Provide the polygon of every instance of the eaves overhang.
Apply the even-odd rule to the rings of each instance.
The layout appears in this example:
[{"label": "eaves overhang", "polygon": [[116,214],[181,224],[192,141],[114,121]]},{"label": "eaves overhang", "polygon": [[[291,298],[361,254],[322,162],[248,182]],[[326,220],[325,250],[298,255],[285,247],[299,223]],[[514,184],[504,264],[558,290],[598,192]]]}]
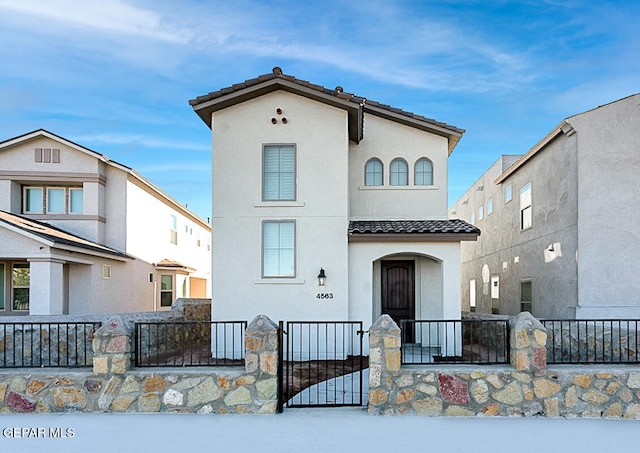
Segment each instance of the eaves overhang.
[{"label": "eaves overhang", "polygon": [[570,123],[564,120],[551,131],[525,154],[523,155],[516,161],[493,182],[496,184],[500,184],[513,174],[539,152],[543,150],[546,146],[562,133],[568,136],[574,135],[576,131]]},{"label": "eaves overhang", "polygon": [[354,99],[353,95],[346,95],[342,97],[340,92],[326,93],[324,89],[320,90],[318,86],[311,85],[307,86],[302,85],[298,82],[293,82],[279,77],[275,77],[261,82],[255,85],[250,85],[244,88],[236,89],[231,88],[197,98],[189,102],[193,109],[208,127],[212,128],[212,113],[246,101],[280,90],[305,97],[312,100],[345,110],[348,115],[349,139],[359,144],[363,137],[363,116],[361,98]]}]

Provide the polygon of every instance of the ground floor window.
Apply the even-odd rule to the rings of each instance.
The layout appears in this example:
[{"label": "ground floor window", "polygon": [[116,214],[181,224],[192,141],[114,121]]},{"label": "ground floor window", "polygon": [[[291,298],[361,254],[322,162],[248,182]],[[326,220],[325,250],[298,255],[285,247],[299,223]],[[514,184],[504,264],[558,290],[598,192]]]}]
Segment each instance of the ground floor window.
[{"label": "ground floor window", "polygon": [[12,284],[12,309],[16,311],[29,311],[29,298],[30,276],[30,267],[28,263],[12,263],[12,274],[11,278]]},{"label": "ground floor window", "polygon": [[173,293],[173,275],[161,275],[160,305],[163,307],[170,307],[172,304],[174,298]]},{"label": "ground floor window", "polygon": [[469,286],[470,292],[470,299],[469,297],[470,303],[470,311],[475,313],[476,309],[476,281],[477,280],[473,279],[470,282]]},{"label": "ground floor window", "polygon": [[491,291],[492,309],[492,314],[499,314],[499,276],[492,276],[491,279],[491,288],[490,293]]},{"label": "ground floor window", "polygon": [[5,308],[5,274],[5,265],[2,263],[0,263],[0,310],[4,310]]},{"label": "ground floor window", "polygon": [[521,307],[520,311],[524,313],[526,311],[532,313],[532,281],[524,281],[520,283],[521,295]]}]

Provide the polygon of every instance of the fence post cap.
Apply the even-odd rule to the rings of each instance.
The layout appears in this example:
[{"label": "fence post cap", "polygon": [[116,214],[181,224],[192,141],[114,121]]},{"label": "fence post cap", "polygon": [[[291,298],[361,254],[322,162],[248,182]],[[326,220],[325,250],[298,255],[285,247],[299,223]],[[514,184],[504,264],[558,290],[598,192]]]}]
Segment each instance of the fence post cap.
[{"label": "fence post cap", "polygon": [[529,312],[522,312],[517,315],[511,318],[509,322],[511,330],[525,330],[529,331],[536,330],[541,330],[546,332],[545,326]]},{"label": "fence post cap", "polygon": [[130,323],[120,316],[112,316],[105,322],[102,325],[95,333],[95,335],[109,336],[128,335],[132,332],[132,329]]},{"label": "fence post cap", "polygon": [[271,320],[270,318],[265,315],[259,315],[251,321],[251,323],[247,326],[246,331],[269,331],[278,329],[278,325]]},{"label": "fence post cap", "polygon": [[371,326],[370,331],[386,331],[390,332],[393,331],[399,333],[400,329],[393,319],[387,314],[384,314]]}]

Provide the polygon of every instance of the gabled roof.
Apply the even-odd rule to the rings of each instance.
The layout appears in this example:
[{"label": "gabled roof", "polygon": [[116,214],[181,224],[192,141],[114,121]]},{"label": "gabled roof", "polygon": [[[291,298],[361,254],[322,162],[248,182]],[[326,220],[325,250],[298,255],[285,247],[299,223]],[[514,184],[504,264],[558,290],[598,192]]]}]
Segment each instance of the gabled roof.
[{"label": "gabled roof", "polygon": [[480,232],[478,228],[462,220],[456,219],[452,220],[372,220],[350,221],[348,230],[349,240],[370,240],[375,238],[383,240],[388,239],[411,241],[476,240]]},{"label": "gabled roof", "polygon": [[361,142],[364,132],[363,124],[365,112],[374,115],[435,134],[446,137],[449,142],[449,155],[465,131],[454,126],[386,105],[346,92],[339,86],[334,89],[330,89],[292,76],[283,74],[281,68],[275,67],[271,74],[264,74],[252,79],[212,92],[189,101],[194,110],[203,121],[211,128],[211,117],[214,112],[277,90],[282,90],[306,97],[313,100],[347,110],[349,122],[348,128],[350,139],[357,143]]},{"label": "gabled roof", "polygon": [[544,137],[525,154],[519,159],[509,168],[498,177],[494,182],[497,184],[501,183],[529,161],[532,157],[545,148],[547,144],[548,144],[562,133],[568,136],[575,134],[576,132],[571,123],[571,119],[582,115],[587,115],[591,112],[631,99],[635,97],[640,97],[640,93],[636,93],[609,103],[601,105],[592,109],[576,114],[566,118]]},{"label": "gabled roof", "polygon": [[89,255],[93,255],[104,256],[120,260],[131,260],[135,258],[113,249],[82,238],[73,234],[45,223],[40,222],[0,210],[0,227],[4,227],[12,230],[18,233],[39,241],[48,246],[63,250],[85,253]]},{"label": "gabled roof", "polygon": [[68,147],[89,155],[109,165],[119,169],[130,175],[134,182],[154,194],[169,205],[205,228],[211,229],[211,225],[196,215],[137,172],[129,167],[112,160],[103,154],[85,147],[41,128],[34,131],[0,142],[0,150],[40,137],[45,137],[63,144]]}]

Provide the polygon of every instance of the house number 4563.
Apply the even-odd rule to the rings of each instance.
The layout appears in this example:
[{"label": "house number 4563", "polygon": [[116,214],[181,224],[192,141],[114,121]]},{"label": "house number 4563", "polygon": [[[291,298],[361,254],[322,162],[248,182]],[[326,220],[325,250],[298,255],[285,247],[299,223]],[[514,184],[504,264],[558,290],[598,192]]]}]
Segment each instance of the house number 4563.
[{"label": "house number 4563", "polygon": [[333,293],[318,293],[316,296],[316,298],[321,299],[333,299]]}]

